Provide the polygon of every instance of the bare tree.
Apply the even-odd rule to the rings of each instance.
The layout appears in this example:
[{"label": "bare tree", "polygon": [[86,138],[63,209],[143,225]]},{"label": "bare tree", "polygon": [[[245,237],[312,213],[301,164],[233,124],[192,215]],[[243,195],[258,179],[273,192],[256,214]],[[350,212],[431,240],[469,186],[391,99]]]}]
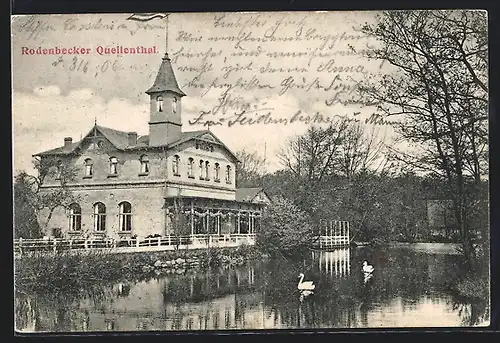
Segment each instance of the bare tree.
[{"label": "bare tree", "polygon": [[350,181],[355,174],[370,170],[377,171],[382,167],[385,160],[382,155],[385,147],[385,136],[381,136],[378,128],[374,125],[368,133],[362,123],[351,123],[346,129],[343,138],[340,151],[336,161],[338,163],[339,173],[344,176]]},{"label": "bare tree", "polygon": [[304,135],[300,135],[290,139],[278,155],[279,160],[284,167],[292,172],[299,179],[303,178],[311,182],[316,183],[320,182],[325,176],[334,174],[336,169],[336,162],[346,135],[349,125],[347,120],[340,120],[330,124],[327,128],[311,126]]},{"label": "bare tree", "polygon": [[376,25],[365,25],[362,30],[382,43],[380,47],[366,52],[366,56],[388,62],[395,71],[380,76],[376,81],[367,81],[358,88],[367,104],[374,105],[387,116],[399,115],[402,119],[395,128],[402,137],[420,148],[414,153],[393,151],[394,156],[417,169],[443,177],[448,181],[449,195],[453,200],[456,220],[461,232],[464,253],[469,262],[473,263],[474,251],[468,224],[470,206],[477,194],[469,199],[466,191],[468,179],[472,178],[478,187],[488,170],[487,155],[487,106],[488,97],[487,76],[487,24],[485,12],[460,10],[456,11],[388,11],[378,16]]},{"label": "bare tree", "polygon": [[237,167],[236,172],[237,187],[249,187],[256,186],[259,182],[260,179],[265,172],[265,159],[259,155],[256,151],[251,152],[248,150],[244,149],[237,152],[236,151],[236,155],[240,161]]}]

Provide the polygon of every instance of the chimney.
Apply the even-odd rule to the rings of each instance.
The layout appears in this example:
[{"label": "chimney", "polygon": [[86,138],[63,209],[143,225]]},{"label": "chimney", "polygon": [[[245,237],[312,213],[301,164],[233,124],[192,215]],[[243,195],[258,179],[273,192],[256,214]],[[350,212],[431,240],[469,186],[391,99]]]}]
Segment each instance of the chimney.
[{"label": "chimney", "polygon": [[64,140],[64,146],[68,146],[68,145],[72,144],[72,137],[65,137]]},{"label": "chimney", "polygon": [[135,146],[137,143],[137,132],[129,132],[128,135],[128,145],[131,146]]}]

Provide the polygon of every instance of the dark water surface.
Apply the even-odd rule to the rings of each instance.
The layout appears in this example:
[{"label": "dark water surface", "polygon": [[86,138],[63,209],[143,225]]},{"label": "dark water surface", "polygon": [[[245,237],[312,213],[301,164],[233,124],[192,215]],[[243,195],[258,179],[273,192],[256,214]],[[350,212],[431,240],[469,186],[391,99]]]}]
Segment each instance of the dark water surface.
[{"label": "dark water surface", "polygon": [[[187,271],[181,274],[164,274],[142,281],[117,284],[90,290],[79,296],[64,294],[15,294],[15,322],[17,331],[48,331],[52,332],[87,331],[200,330],[309,328],[426,327],[447,327],[488,325],[489,311],[488,302],[474,302],[456,297],[448,291],[446,286],[459,270],[458,256],[423,252],[396,248],[375,250],[367,248],[350,248],[331,252],[315,251],[303,261],[278,260],[251,262],[242,266],[201,271]],[[299,273],[303,273],[316,284],[316,293],[300,301],[297,286]],[[366,257],[375,268],[374,276],[367,280],[361,271],[362,262]]]}]

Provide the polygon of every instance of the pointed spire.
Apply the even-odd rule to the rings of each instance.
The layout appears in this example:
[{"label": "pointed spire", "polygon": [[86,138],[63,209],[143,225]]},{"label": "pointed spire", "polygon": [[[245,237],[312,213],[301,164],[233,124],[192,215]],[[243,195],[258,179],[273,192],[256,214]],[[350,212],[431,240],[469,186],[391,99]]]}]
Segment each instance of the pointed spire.
[{"label": "pointed spire", "polygon": [[182,97],[186,95],[179,87],[171,63],[167,53],[163,58],[157,75],[153,85],[145,92],[148,94],[159,92],[171,91]]},{"label": "pointed spire", "polygon": [[168,55],[168,20],[169,14],[165,14],[165,22],[166,26],[165,31],[165,54],[162,59],[162,62],[155,80],[153,84],[146,92],[148,94],[159,92],[171,91],[181,97],[186,95],[180,88],[177,82],[171,63],[171,61]]}]

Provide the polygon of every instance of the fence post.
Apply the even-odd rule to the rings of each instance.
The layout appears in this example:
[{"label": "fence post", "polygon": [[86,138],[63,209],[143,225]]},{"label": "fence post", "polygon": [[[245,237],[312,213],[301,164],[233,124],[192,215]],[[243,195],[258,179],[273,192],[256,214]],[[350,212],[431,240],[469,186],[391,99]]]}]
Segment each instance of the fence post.
[{"label": "fence post", "polygon": [[57,238],[54,238],[53,248],[53,252],[56,253],[57,249]]},{"label": "fence post", "polygon": [[158,246],[161,246],[161,237],[158,237]]},{"label": "fence post", "polygon": [[70,239],[69,244],[69,250],[73,249],[72,248],[72,241],[74,240]]},{"label": "fence post", "polygon": [[139,240],[137,236],[136,239],[136,247],[139,247]]},{"label": "fence post", "polygon": [[170,247],[171,243],[171,236],[169,233],[168,238],[168,244]]}]

